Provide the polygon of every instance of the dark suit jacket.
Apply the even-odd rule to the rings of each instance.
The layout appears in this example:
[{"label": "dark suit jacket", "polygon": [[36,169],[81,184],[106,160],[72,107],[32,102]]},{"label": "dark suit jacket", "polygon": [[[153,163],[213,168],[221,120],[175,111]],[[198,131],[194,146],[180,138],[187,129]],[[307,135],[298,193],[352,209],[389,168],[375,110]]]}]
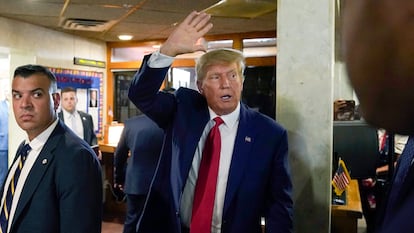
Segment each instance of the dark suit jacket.
[{"label": "dark suit jacket", "polygon": [[90,100],[89,103],[89,107],[98,107],[98,100]]},{"label": "dark suit jacket", "polygon": [[[144,115],[140,115],[129,119],[125,121],[125,126],[122,133],[115,152],[114,164],[115,166],[115,183],[124,184],[124,192],[127,194],[133,194],[138,195],[147,194],[151,183],[162,147],[164,134],[163,130],[156,125],[151,119]],[[131,151],[131,155],[128,160],[128,152]],[[125,173],[125,166],[127,162],[127,168]]]},{"label": "dark suit jacket", "polygon": [[[293,203],[291,197],[291,181],[288,166],[288,153],[287,132],[273,120],[241,104],[240,118],[228,179],[225,197],[222,221],[222,233],[246,233],[261,232],[260,222],[261,216],[265,216],[267,232],[292,232],[292,213]],[[206,99],[196,91],[185,88],[180,88],[176,91],[175,95],[158,91],[169,68],[151,68],[147,66],[147,55],[139,72],[132,81],[129,91],[129,97],[133,103],[158,124],[167,131],[163,149],[144,212],[138,225],[138,232],[175,233],[181,232],[180,205],[182,191],[186,182],[198,142],[206,124],[210,119]]]},{"label": "dark suit jacket", "polygon": [[[93,146],[93,145],[97,145],[97,139],[96,135],[94,131],[93,124],[92,116],[90,114],[80,111],[78,111],[82,121],[83,127],[84,140],[90,145]],[[61,110],[58,114],[58,117],[64,122],[63,112]]]},{"label": "dark suit jacket", "polygon": [[29,174],[22,191],[11,227],[11,233],[21,233],[25,232],[36,233],[101,233],[102,197],[102,180],[100,164],[96,156],[89,146],[83,140],[78,137],[61,122],[60,120],[42,149]]},{"label": "dark suit jacket", "polygon": [[[395,204],[391,210],[386,208],[387,202],[385,202],[380,211],[378,219],[379,225],[380,230],[376,231],[382,233],[409,233],[413,232],[414,226],[414,222],[412,219],[414,212],[414,167],[412,163],[404,180],[395,202]],[[406,146],[402,152],[401,156],[410,156],[410,151],[407,144],[412,142],[407,142]],[[398,162],[395,172],[397,172],[400,164]],[[412,134],[409,138],[409,140],[414,140]],[[388,218],[385,218],[385,214],[389,216]],[[408,149],[408,151],[404,150]]]}]

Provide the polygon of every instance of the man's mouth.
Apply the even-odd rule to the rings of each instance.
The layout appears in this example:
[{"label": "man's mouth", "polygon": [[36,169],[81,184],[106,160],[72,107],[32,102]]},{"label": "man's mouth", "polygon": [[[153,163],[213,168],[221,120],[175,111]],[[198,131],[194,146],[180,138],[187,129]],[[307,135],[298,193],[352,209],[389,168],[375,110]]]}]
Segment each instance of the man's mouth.
[{"label": "man's mouth", "polygon": [[225,101],[229,100],[231,97],[230,95],[223,95],[225,96],[221,96],[221,99]]},{"label": "man's mouth", "polygon": [[24,120],[25,121],[30,120],[34,117],[33,116],[29,114],[25,114],[21,116],[20,119]]}]

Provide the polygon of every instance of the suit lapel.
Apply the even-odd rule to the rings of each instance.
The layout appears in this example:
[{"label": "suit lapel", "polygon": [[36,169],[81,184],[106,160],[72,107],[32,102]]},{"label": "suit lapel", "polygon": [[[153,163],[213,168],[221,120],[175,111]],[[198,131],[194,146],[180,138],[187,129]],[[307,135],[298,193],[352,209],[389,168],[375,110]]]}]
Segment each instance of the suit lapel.
[{"label": "suit lapel", "polygon": [[409,193],[413,188],[412,185],[414,181],[414,166],[412,165],[411,165],[407,174],[404,180],[402,186],[401,184],[401,189],[397,199],[400,205],[401,204],[402,204]]},{"label": "suit lapel", "polygon": [[85,140],[89,143],[90,140],[88,140],[90,139],[85,136],[88,135],[89,128],[86,128],[90,126],[87,123],[86,118],[84,114],[78,111],[79,115],[80,116],[83,128],[83,136]]},{"label": "suit lapel", "polygon": [[54,158],[54,154],[51,153],[55,149],[64,133],[64,130],[61,122],[58,122],[58,124],[50,136],[47,141],[33,165],[31,169],[27,178],[20,197],[13,220],[13,224],[17,220],[33,195],[39,184],[44,174],[52,162]]},{"label": "suit lapel", "polygon": [[223,214],[225,214],[236,192],[245,172],[244,172],[250,155],[252,154],[251,152],[252,146],[254,142],[256,134],[257,134],[251,122],[252,117],[250,113],[243,104],[241,105],[240,118],[234,147],[233,152],[232,159],[230,167],[228,179],[223,210]]},{"label": "suit lapel", "polygon": [[193,162],[194,154],[199,142],[200,138],[205,126],[209,120],[209,115],[208,110],[205,106],[207,104],[204,99],[197,99],[196,101],[200,107],[196,108],[191,112],[187,112],[183,115],[191,116],[191,120],[183,116],[177,116],[177,121],[183,121],[179,123],[175,133],[178,134],[179,128],[191,128],[191,130],[185,131],[189,133],[187,134],[173,137],[180,137],[180,140],[181,145],[176,145],[176,141],[173,141],[172,146],[172,153],[171,160],[172,168],[178,168],[180,171],[174,170],[171,171],[171,181],[174,197],[174,203],[176,204],[176,208],[178,208],[179,199],[181,198],[181,193],[183,189]]},{"label": "suit lapel", "polygon": [[63,123],[64,121],[63,110],[58,113],[58,117]]}]

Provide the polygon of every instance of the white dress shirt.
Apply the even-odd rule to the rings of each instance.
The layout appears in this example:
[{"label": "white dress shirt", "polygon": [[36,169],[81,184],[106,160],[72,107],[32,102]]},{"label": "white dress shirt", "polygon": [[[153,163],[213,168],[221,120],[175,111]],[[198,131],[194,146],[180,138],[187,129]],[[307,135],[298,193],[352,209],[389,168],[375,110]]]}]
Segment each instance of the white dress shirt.
[{"label": "white dress shirt", "polygon": [[[223,210],[228,177],[235,140],[238,127],[240,112],[240,103],[237,107],[231,114],[220,116],[225,123],[219,126],[221,138],[221,146],[219,170],[218,174],[214,207],[213,212],[212,226],[211,233],[220,233],[221,229]],[[217,115],[209,108],[210,115],[210,119],[205,128],[201,137],[194,155],[192,165],[185,185],[181,202],[180,213],[183,225],[190,227],[195,185],[202,156],[202,152],[204,148],[205,141],[210,130],[214,125],[214,119]]]},{"label": "white dress shirt", "polygon": [[82,120],[80,115],[79,115],[78,111],[75,110],[74,113],[71,113],[63,109],[62,110],[65,124],[73,131],[74,131],[76,135],[83,139],[84,139],[84,135],[83,130],[84,132]]},{"label": "white dress shirt", "polygon": [[[402,154],[403,151],[408,140],[408,136],[404,135],[394,134],[394,152],[397,154]],[[386,131],[383,129],[378,129],[378,141],[381,143],[378,143],[379,147],[380,150],[381,144]]]},{"label": "white dress shirt", "polygon": [[[26,180],[32,168],[34,163],[39,155],[40,152],[57,124],[58,120],[56,119],[48,128],[31,141],[29,141],[27,137],[25,140],[25,144],[29,143],[30,147],[32,148],[29,152],[23,167],[20,174],[16,187],[12,202],[10,213],[9,215],[8,228],[7,232],[9,232],[11,227],[10,227],[13,220],[19,198]],[[3,208],[4,201],[7,194],[7,190],[10,184],[12,176],[13,176],[18,165],[20,160],[20,156],[16,160],[11,167],[4,186],[2,199],[1,200],[1,208]],[[41,162],[47,162],[46,160]]]}]

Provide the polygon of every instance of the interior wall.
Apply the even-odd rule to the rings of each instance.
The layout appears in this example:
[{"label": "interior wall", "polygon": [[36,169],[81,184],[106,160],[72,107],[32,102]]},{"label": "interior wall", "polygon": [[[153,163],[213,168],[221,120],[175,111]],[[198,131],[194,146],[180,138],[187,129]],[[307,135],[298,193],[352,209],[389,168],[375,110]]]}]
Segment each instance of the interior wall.
[{"label": "interior wall", "polygon": [[296,233],[330,233],[330,219],[332,152],[332,125],[334,65],[334,36],[335,32],[334,15],[334,2],[330,0],[302,0],[290,1],[278,0],[277,37],[278,49],[276,75],[277,79],[276,90],[276,119],[288,130],[289,148],[289,155],[293,184],[294,214],[294,225]]},{"label": "interior wall", "polygon": [[[76,57],[102,61],[106,61],[106,44],[101,41],[87,39],[60,32],[55,31],[25,23],[0,17],[0,30],[3,34],[0,38],[0,52],[9,55],[10,63],[9,73],[10,85],[12,78],[12,74],[17,66],[32,63],[52,67],[102,72],[106,78],[106,69],[91,67],[81,66],[73,64],[73,58]],[[18,145],[21,141],[25,139],[26,134],[18,127],[10,107],[9,122],[9,160],[13,158]],[[104,85],[104,90],[107,88]],[[106,106],[105,99],[104,106]]]},{"label": "interior wall", "polygon": [[348,79],[344,63],[340,61],[336,61],[335,63],[334,84],[334,100],[339,99],[344,99],[349,100],[354,99],[355,101],[355,96],[354,91]]}]

